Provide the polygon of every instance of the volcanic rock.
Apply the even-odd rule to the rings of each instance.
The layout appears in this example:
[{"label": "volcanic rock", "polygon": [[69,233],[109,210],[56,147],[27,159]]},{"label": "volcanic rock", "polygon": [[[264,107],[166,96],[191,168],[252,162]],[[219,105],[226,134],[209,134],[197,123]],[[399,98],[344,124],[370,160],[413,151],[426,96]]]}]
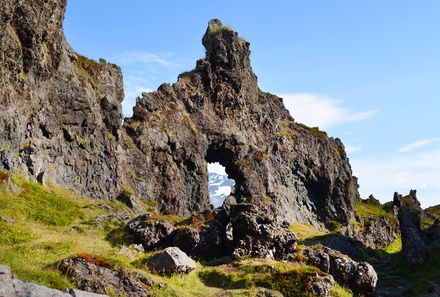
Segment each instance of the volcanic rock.
[{"label": "volcanic rock", "polygon": [[304,251],[304,253],[308,258],[308,262],[309,264],[317,267],[324,272],[331,274],[337,282],[351,289],[355,293],[367,295],[371,295],[374,292],[378,279],[377,275],[373,267],[368,262],[357,262],[342,254],[329,248],[312,247]]},{"label": "volcanic rock", "polygon": [[196,265],[195,261],[190,258],[182,251],[176,247],[169,247],[158,253],[148,260],[148,264],[150,268],[160,273],[168,274],[179,273],[181,274],[188,273],[195,269]]},{"label": "volcanic rock", "polygon": [[136,243],[141,243],[145,250],[151,250],[158,247],[162,247],[166,245],[171,241],[169,235],[176,229],[170,222],[163,220],[156,220],[149,215],[145,214],[137,217],[132,220],[128,223],[127,227],[129,231],[135,238]]},{"label": "volcanic rock", "polygon": [[422,230],[420,224],[423,211],[417,198],[416,192],[415,190],[411,190],[409,195],[402,197],[403,196],[395,192],[393,200],[399,221],[400,228],[402,239],[402,255],[406,263],[409,264],[422,263],[428,259],[428,254],[425,239],[426,241],[425,235]]},{"label": "volcanic rock", "polygon": [[74,256],[60,262],[60,269],[68,275],[73,283],[82,290],[98,293],[104,293],[110,291],[119,296],[136,297],[142,297],[149,296],[148,292],[153,283],[143,275],[118,270],[113,268],[109,265],[98,258],[96,258],[89,256]]},{"label": "volcanic rock", "polygon": [[295,252],[297,239],[295,235],[287,229],[288,225],[281,225],[276,221],[268,217],[266,211],[250,204],[235,205],[231,219],[233,234],[233,256],[238,257],[246,255],[259,258],[286,259]]},{"label": "volcanic rock", "polygon": [[137,100],[132,117],[123,121],[121,103],[124,96],[121,71],[119,67],[102,60],[95,62],[75,53],[67,43],[63,33],[62,24],[67,0],[30,1],[7,0],[0,3],[0,168],[19,173],[43,184],[47,181],[72,189],[88,197],[117,198],[126,187],[132,188],[134,196],[154,202],[157,210],[162,213],[187,214],[209,209],[207,162],[219,162],[225,167],[229,177],[236,181],[235,194],[237,201],[267,206],[268,211],[277,221],[299,221],[315,225],[337,221],[347,223],[353,216],[353,202],[358,199],[357,180],[353,176],[342,142],[327,136],[325,132],[295,122],[279,97],[260,91],[250,64],[250,45],[235,32],[217,20],[211,21],[202,41],[206,51],[206,57],[198,61],[194,70],[181,74],[175,84],[162,84],[156,92],[144,93]]},{"label": "volcanic rock", "polygon": [[74,289],[68,289],[63,292],[57,290],[51,289],[33,282],[26,282],[19,279],[15,277],[7,266],[0,265],[0,297],[109,297],[106,295],[100,295],[88,292],[78,290]]}]

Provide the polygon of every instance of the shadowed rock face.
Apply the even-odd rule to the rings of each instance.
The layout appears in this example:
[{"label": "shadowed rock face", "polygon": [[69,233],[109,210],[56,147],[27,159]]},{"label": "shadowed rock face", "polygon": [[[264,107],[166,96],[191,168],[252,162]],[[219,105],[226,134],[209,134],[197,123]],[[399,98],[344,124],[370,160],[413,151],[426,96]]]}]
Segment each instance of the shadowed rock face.
[{"label": "shadowed rock face", "polygon": [[157,210],[163,213],[185,214],[209,208],[207,162],[218,162],[224,166],[230,178],[236,180],[235,195],[238,201],[268,206],[269,213],[281,221],[297,220],[318,226],[318,221],[335,221],[347,222],[353,215],[352,203],[358,196],[356,179],[352,176],[351,169],[340,139],[329,138],[325,133],[294,122],[279,97],[260,91],[250,64],[249,43],[240,38],[236,33],[216,20],[211,21],[203,40],[207,57],[198,61],[194,70],[180,75],[177,82],[172,85],[164,84],[155,92],[143,94],[137,101],[133,116],[122,124],[121,103],[123,96],[122,76],[119,67],[102,61],[97,63],[75,54],[66,41],[62,29],[66,0],[32,1],[5,0],[0,5],[0,166],[43,183],[47,181],[71,188],[86,196],[113,199],[119,195],[123,186],[131,187],[138,198],[155,201]]}]

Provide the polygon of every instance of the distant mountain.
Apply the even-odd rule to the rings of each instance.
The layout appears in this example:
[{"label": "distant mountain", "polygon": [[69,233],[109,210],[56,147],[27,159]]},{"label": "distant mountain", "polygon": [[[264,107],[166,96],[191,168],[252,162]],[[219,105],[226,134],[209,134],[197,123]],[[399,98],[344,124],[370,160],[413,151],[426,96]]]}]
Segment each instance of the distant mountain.
[{"label": "distant mountain", "polygon": [[216,173],[209,173],[208,179],[208,185],[209,193],[211,204],[216,208],[222,205],[223,202],[230,193],[232,188],[235,184],[235,180],[228,179],[227,175],[224,175]]}]

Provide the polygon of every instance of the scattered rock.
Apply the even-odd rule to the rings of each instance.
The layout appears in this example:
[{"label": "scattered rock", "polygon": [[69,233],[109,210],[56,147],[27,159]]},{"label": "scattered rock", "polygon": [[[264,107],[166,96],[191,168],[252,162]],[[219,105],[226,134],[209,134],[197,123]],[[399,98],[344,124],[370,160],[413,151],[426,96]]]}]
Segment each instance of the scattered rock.
[{"label": "scattered rock", "polygon": [[131,259],[135,259],[135,257],[130,249],[126,246],[122,246],[118,252],[120,254],[126,257]]},{"label": "scattered rock", "polygon": [[63,292],[57,290],[51,289],[33,282],[26,282],[19,279],[15,277],[7,266],[0,265],[0,297],[110,297],[106,295],[100,295],[74,289],[68,289]]},{"label": "scattered rock", "polygon": [[153,283],[142,274],[137,274],[126,271],[121,271],[113,268],[109,265],[98,258],[89,256],[74,256],[60,262],[60,269],[69,276],[72,282],[82,290],[102,294],[110,291],[119,296],[136,297],[142,297],[149,296],[148,292]]},{"label": "scattered rock", "polygon": [[334,284],[334,280],[332,276],[331,275],[321,276],[317,274],[316,275],[313,280],[311,286],[311,292],[314,296],[327,297],[331,297],[332,295],[332,289]]},{"label": "scattered rock", "polygon": [[163,247],[168,245],[170,239],[169,235],[176,229],[173,225],[167,221],[163,220],[157,220],[153,219],[149,214],[145,214],[137,217],[130,221],[127,226],[131,234],[135,237],[135,241],[142,244],[145,250],[151,250],[158,247]]},{"label": "scattered rock", "polygon": [[304,253],[308,258],[308,264],[315,266],[324,272],[331,274],[337,282],[351,289],[355,293],[367,295],[372,295],[375,289],[378,279],[378,277],[373,267],[368,262],[357,262],[338,252],[324,247],[313,247],[305,250]]},{"label": "scattered rock", "polygon": [[9,224],[13,224],[14,222],[14,220],[10,218],[5,218],[7,217],[0,216],[0,222],[5,222]]},{"label": "scattered rock", "polygon": [[402,238],[402,254],[404,261],[408,264],[422,263],[428,259],[428,254],[425,240],[425,235],[422,230],[420,224],[423,211],[417,198],[416,190],[411,190],[409,195],[402,197],[403,196],[395,192],[393,201],[395,206],[395,211],[397,215]]},{"label": "scattered rock", "polygon": [[182,274],[190,272],[196,268],[196,263],[182,251],[176,247],[169,247],[158,253],[148,260],[148,264],[150,268],[160,273],[167,274],[179,273]]}]

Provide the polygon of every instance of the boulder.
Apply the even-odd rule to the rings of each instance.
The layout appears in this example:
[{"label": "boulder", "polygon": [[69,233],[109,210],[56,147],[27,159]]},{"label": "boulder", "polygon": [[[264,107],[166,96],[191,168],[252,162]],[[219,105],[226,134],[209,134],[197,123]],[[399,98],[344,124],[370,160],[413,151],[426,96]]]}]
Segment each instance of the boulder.
[{"label": "boulder", "polygon": [[0,297],[110,297],[106,295],[101,295],[74,289],[66,289],[64,293],[58,290],[51,289],[33,282],[29,282],[23,281],[13,275],[8,267],[0,264]]},{"label": "boulder", "polygon": [[231,222],[233,233],[233,256],[237,258],[241,256],[247,255],[260,258],[285,259],[292,255],[295,251],[297,239],[295,235],[287,229],[287,225],[282,225],[268,216],[268,212],[251,204],[240,204],[233,207]]},{"label": "boulder", "polygon": [[79,289],[100,294],[107,292],[112,292],[118,296],[135,297],[142,297],[149,296],[148,291],[152,287],[153,283],[142,274],[133,273],[113,268],[108,264],[96,257],[85,255],[71,257],[61,261],[59,266],[61,270],[69,276],[71,280]]},{"label": "boulder", "polygon": [[311,290],[310,288],[311,293],[315,296],[324,297],[330,297],[332,296],[331,292],[334,284],[335,283],[333,278],[331,275],[321,276],[317,274],[313,280],[311,284]]},{"label": "boulder", "polygon": [[331,274],[337,282],[351,289],[354,293],[368,295],[373,295],[378,279],[377,274],[372,266],[366,262],[357,262],[338,252],[324,247],[313,247],[305,250],[304,253],[308,258],[308,264],[315,266],[324,272]]},{"label": "boulder", "polygon": [[141,243],[146,250],[151,250],[160,247],[166,246],[169,242],[170,237],[168,236],[176,229],[170,222],[163,220],[158,220],[154,219],[151,215],[145,214],[137,217],[132,220],[128,223],[127,227],[129,231],[134,237],[136,243]]},{"label": "boulder", "polygon": [[169,247],[156,254],[148,260],[148,266],[155,271],[165,274],[170,274],[177,273],[182,274],[190,272],[196,268],[196,263],[186,254],[177,247]]}]

